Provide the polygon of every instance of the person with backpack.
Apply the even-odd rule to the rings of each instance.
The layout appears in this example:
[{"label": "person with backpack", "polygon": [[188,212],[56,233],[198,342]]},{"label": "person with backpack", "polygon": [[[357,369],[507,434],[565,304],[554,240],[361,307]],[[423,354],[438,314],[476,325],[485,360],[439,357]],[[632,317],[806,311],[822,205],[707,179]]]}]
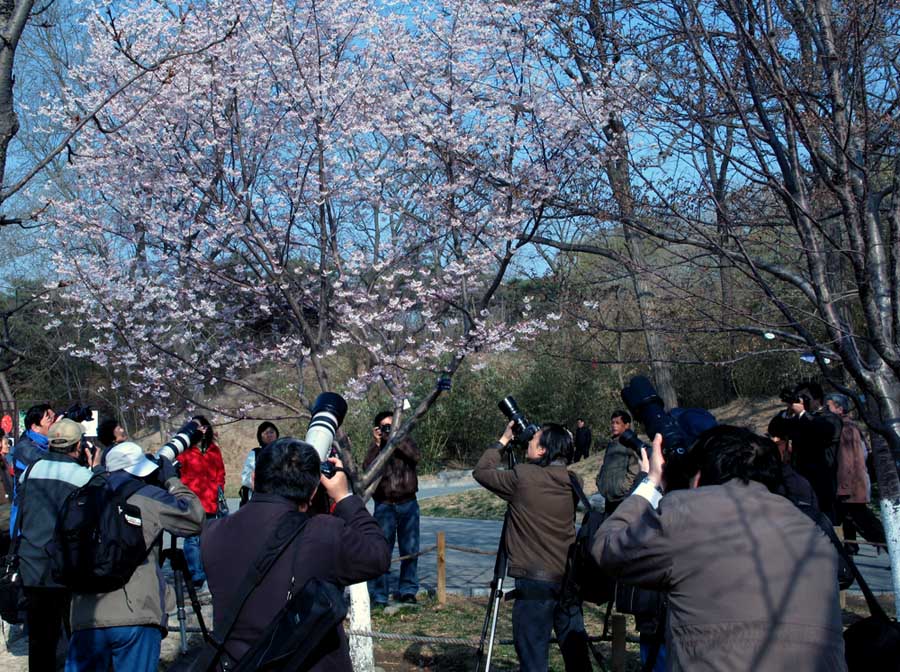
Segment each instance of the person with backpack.
[{"label": "person with backpack", "polygon": [[278,439],[280,434],[276,425],[269,421],[265,421],[259,424],[256,434],[258,447],[251,449],[247,456],[241,472],[241,487],[239,491],[239,495],[240,499],[239,508],[244,506],[251,498],[253,490],[253,475],[255,468],[257,455],[262,448]]},{"label": "person with backpack", "polygon": [[577,600],[561,600],[569,550],[576,538],[574,519],[576,496],[566,466],[573,458],[573,438],[566,428],[557,424],[545,424],[528,443],[525,462],[518,464],[511,470],[498,468],[504,463],[503,451],[512,449],[514,422],[510,422],[500,439],[485,451],[472,473],[476,481],[508,502],[505,544],[509,560],[508,574],[515,579],[515,601],[512,617],[515,648],[522,672],[547,672],[551,630],[555,630],[567,672],[583,672],[591,669],[581,602]]},{"label": "person with backpack", "polygon": [[184,537],[198,534],[205,519],[205,513],[199,499],[178,477],[174,465],[164,457],[149,459],[137,443],[126,441],[112,446],[105,455],[109,486],[116,492],[132,493],[124,500],[139,511],[145,554],[124,587],[109,592],[77,594],[72,596],[71,617],[72,634],[66,664],[66,672],[87,672],[95,670],[109,670],[133,672],[154,672],[158,665],[161,638],[166,633],[167,613],[171,611],[165,581],[159,561],[160,546],[156,542],[163,530]]},{"label": "person with backpack", "polygon": [[70,590],[53,579],[47,549],[54,537],[58,515],[68,497],[95,478],[102,479],[103,475],[92,472],[91,453],[82,450],[81,441],[84,431],[80,423],[64,418],[50,426],[47,433],[48,451],[29,465],[22,475],[18,487],[19,509],[13,535],[13,544],[18,543],[19,568],[27,604],[26,611],[29,669],[42,672],[62,669],[65,661],[69,622]]},{"label": "person with backpack", "polygon": [[[251,652],[293,594],[300,594],[308,581],[317,580],[336,584],[339,589],[382,575],[390,566],[390,551],[381,529],[360,498],[352,493],[340,461],[335,458],[328,459],[338,470],[330,478],[321,473],[321,461],[316,451],[310,444],[286,436],[260,450],[256,464],[254,495],[248,504],[230,516],[209,522],[201,537],[202,558],[208,577],[213,606],[215,637],[222,642],[225,660],[239,661]],[[294,642],[299,646],[305,644],[315,649],[302,669],[312,672],[352,671],[348,642],[340,619],[319,642]],[[305,520],[303,529],[288,544],[255,586],[242,598],[242,592],[249,570],[254,570],[260,553],[276,538],[283,522],[299,516]],[[332,514],[310,515],[310,504],[319,488],[324,489],[333,504]],[[296,669],[291,666],[266,669]]]}]

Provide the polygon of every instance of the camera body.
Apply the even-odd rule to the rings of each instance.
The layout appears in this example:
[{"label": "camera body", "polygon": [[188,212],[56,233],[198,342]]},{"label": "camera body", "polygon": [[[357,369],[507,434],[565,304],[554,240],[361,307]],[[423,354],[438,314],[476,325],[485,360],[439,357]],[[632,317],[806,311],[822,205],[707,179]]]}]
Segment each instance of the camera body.
[{"label": "camera body", "polygon": [[91,405],[75,403],[68,408],[61,416],[63,417],[79,423],[90,421],[93,415],[93,410]]},{"label": "camera body", "polygon": [[622,399],[635,419],[642,423],[648,436],[652,438],[657,434],[663,435],[663,451],[667,458],[672,455],[685,456],[690,444],[687,437],[678,422],[666,411],[662,400],[648,378],[644,376],[634,376],[621,391]]},{"label": "camera body", "polygon": [[519,408],[515,400],[512,396],[507,396],[498,403],[498,407],[508,420],[514,423],[512,430],[514,438],[514,442],[521,445],[526,445],[540,429],[538,425],[529,421]]},{"label": "camera body", "polygon": [[801,404],[808,410],[812,397],[808,394],[799,393],[800,388],[787,386],[782,388],[779,395],[780,400],[786,404]]}]

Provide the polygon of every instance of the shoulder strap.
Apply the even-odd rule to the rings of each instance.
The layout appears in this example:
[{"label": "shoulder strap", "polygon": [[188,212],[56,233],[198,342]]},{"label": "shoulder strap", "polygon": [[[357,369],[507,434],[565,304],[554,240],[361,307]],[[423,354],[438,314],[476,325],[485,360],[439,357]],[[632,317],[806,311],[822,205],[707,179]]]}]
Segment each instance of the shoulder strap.
[{"label": "shoulder strap", "polygon": [[851,569],[858,585],[863,594],[869,609],[872,616],[886,620],[891,620],[877,600],[851,556],[846,549],[844,545],[838,537],[831,526],[818,525],[819,529],[823,530],[834,546],[839,554]]},{"label": "shoulder strap", "polygon": [[[17,500],[16,522],[13,532],[13,538],[12,545],[9,552],[10,555],[18,556],[18,552],[21,539],[21,532],[24,509],[23,505],[24,501],[23,492],[20,488],[17,494],[16,500]],[[32,470],[39,460],[34,460],[20,476],[20,485],[24,486]]]},{"label": "shoulder strap", "polygon": [[242,608],[250,595],[263,579],[276,561],[305,527],[309,519],[308,514],[297,514],[289,513],[282,517],[253,564],[249,567],[227,611],[228,615],[221,628],[222,635],[212,643],[216,650],[215,662],[221,654],[235,624]]},{"label": "shoulder strap", "polygon": [[129,477],[126,481],[113,488],[114,495],[119,499],[124,502],[134,494],[145,486],[145,482],[135,477]]},{"label": "shoulder strap", "polygon": [[589,501],[579,483],[576,475],[571,472],[568,472],[569,479],[573,490],[584,506],[587,512],[591,511],[591,506]]}]

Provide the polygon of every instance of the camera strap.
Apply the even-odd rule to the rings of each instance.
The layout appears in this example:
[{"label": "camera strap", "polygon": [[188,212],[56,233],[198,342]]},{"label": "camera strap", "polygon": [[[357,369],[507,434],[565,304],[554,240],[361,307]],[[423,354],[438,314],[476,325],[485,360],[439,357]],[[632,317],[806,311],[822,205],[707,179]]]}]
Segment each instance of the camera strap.
[{"label": "camera strap", "polygon": [[227,611],[228,616],[222,624],[221,633],[214,632],[208,637],[209,648],[200,654],[195,665],[190,668],[194,671],[213,669],[224,652],[224,648],[243,607],[250,595],[262,581],[277,560],[303,530],[309,519],[309,514],[292,512],[282,516],[263,548],[252,565],[248,569]]}]

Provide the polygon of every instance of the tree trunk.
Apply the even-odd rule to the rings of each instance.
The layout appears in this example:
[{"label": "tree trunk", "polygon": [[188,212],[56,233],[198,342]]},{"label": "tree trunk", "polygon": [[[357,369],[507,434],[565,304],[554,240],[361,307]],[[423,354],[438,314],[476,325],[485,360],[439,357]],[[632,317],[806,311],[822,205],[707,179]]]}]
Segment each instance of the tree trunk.
[{"label": "tree trunk", "polygon": [[[371,616],[368,590],[366,582],[350,585],[350,605],[349,618],[351,631],[371,632]],[[373,641],[371,637],[352,635],[349,638],[349,651],[354,672],[374,672],[375,667],[374,660]]]},{"label": "tree trunk", "polygon": [[900,617],[900,480],[897,469],[895,456],[900,448],[900,385],[886,379],[887,374],[881,374],[876,382],[879,386],[877,403],[869,403],[879,415],[879,421],[889,429],[889,439],[875,431],[871,433],[873,457],[880,498],[880,506],[891,568],[892,585],[895,598],[895,615]]},{"label": "tree trunk", "polygon": [[629,271],[634,287],[640,321],[645,340],[655,386],[666,407],[670,409],[676,407],[678,403],[670,364],[663,359],[665,348],[659,333],[655,328],[655,299],[652,288],[638,269],[641,257],[640,236],[627,225],[623,223],[623,229],[628,255],[632,263]]}]

